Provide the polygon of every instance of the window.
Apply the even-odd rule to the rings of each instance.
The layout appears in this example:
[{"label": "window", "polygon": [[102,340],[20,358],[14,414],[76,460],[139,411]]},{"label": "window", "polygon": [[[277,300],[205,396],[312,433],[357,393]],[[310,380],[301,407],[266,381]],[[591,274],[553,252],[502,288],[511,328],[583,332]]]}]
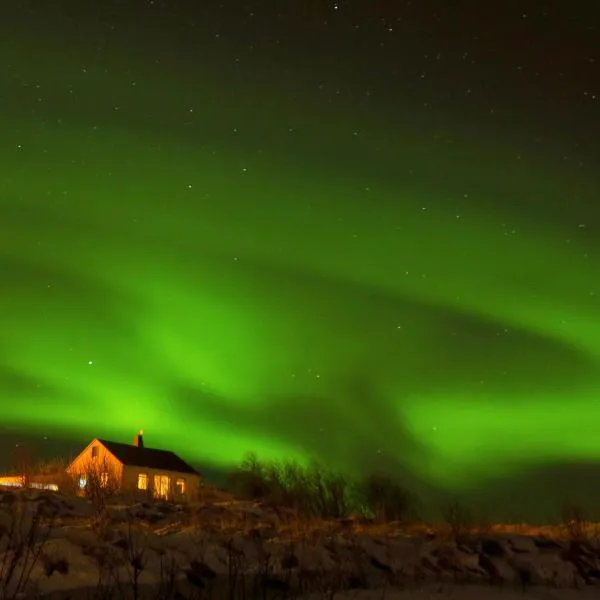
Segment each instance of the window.
[{"label": "window", "polygon": [[108,472],[102,472],[100,475],[100,484],[102,487],[106,487],[108,484],[108,480],[109,476]]},{"label": "window", "polygon": [[138,479],[137,488],[140,490],[147,490],[148,488],[148,475],[145,473],[139,473],[138,475]]},{"label": "window", "polygon": [[170,477],[163,475],[154,475],[153,489],[154,497],[166,499],[169,497],[170,487]]},{"label": "window", "polygon": [[92,459],[94,459],[98,457],[98,450],[99,452],[98,446],[92,446],[91,451],[91,455]]},{"label": "window", "polygon": [[185,479],[179,477],[176,481],[176,489],[177,493],[183,495],[185,492]]}]

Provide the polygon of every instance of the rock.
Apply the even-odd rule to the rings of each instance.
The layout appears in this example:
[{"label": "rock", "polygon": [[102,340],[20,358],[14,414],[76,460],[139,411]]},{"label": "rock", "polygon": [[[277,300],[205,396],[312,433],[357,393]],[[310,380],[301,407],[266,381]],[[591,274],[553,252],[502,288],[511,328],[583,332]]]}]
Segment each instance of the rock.
[{"label": "rock", "polygon": [[514,583],[517,579],[517,574],[514,569],[499,557],[492,557],[482,552],[479,556],[479,565],[487,574],[491,583],[498,585],[502,585],[505,583]]},{"label": "rock", "polygon": [[205,579],[211,580],[216,577],[216,572],[208,565],[204,561],[192,560],[190,563],[190,568]]},{"label": "rock", "polygon": [[487,578],[487,572],[479,565],[479,554],[475,554],[471,553],[467,554],[459,552],[456,557],[459,569],[459,574],[461,579],[479,581]]},{"label": "rock", "polygon": [[474,547],[474,544],[469,545],[464,543],[461,543],[457,545],[457,550],[464,554],[478,555],[479,551],[477,547]]},{"label": "rock", "polygon": [[540,550],[552,551],[553,552],[559,551],[563,549],[564,545],[557,541],[543,536],[538,537],[534,537],[533,540],[534,545]]},{"label": "rock", "polygon": [[298,569],[300,565],[300,562],[296,554],[292,551],[287,553],[281,558],[280,563],[281,569],[284,571],[289,571],[294,569]]},{"label": "rock", "polygon": [[428,556],[421,557],[420,566],[421,566],[432,573],[438,575],[442,572],[439,566],[438,568],[437,562]]},{"label": "rock", "polygon": [[533,539],[525,536],[511,536],[507,541],[507,545],[513,553],[527,553],[538,554],[538,548],[535,543]]},{"label": "rock", "polygon": [[317,570],[329,571],[334,570],[337,564],[336,560],[336,554],[326,549],[325,546],[319,543],[315,544],[309,543],[302,543],[294,551],[303,570],[308,571],[319,571]]},{"label": "rock", "polygon": [[506,555],[506,551],[502,544],[499,540],[491,538],[486,538],[481,541],[481,552],[491,557],[502,557]]},{"label": "rock", "polygon": [[511,563],[519,575],[522,583],[525,572],[527,574],[528,581],[527,585],[542,585],[560,588],[567,588],[576,587],[583,584],[583,579],[580,577],[577,569],[573,563],[561,559],[560,555],[542,554],[523,554],[514,555],[511,560]]},{"label": "rock", "polygon": [[567,549],[562,554],[563,559],[574,565],[580,575],[587,585],[594,585],[600,583],[600,561],[597,555],[589,545],[581,542],[574,541],[569,544]]},{"label": "rock", "polygon": [[185,570],[188,581],[196,587],[203,589],[207,588],[217,576],[216,571],[203,561],[193,560],[189,563],[189,568]]}]

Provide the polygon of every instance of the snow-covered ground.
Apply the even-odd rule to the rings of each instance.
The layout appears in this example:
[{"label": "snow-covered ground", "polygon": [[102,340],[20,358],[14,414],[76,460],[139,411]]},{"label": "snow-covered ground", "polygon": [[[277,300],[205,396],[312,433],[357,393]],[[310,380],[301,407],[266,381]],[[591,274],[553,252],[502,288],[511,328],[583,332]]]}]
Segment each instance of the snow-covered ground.
[{"label": "snow-covered ground", "polygon": [[[422,600],[449,598],[468,600],[520,599],[561,600],[600,598],[600,550],[596,540],[576,541],[538,533],[508,532],[465,533],[458,541],[451,536],[390,526],[385,530],[346,521],[307,524],[298,522],[288,512],[246,502],[227,500],[182,508],[166,504],[112,504],[100,519],[95,508],[86,499],[62,497],[52,492],[0,490],[0,595],[15,592],[22,572],[21,589],[27,597],[39,592],[46,597],[90,598],[90,590],[118,588],[129,598],[136,584],[141,592],[138,597],[169,598],[177,587],[184,599],[202,590],[215,598],[270,598],[277,597],[314,598],[355,598],[359,600]],[[11,578],[6,570],[20,541],[30,550],[25,557],[18,560]],[[46,520],[38,523],[34,516],[42,514]]]}]

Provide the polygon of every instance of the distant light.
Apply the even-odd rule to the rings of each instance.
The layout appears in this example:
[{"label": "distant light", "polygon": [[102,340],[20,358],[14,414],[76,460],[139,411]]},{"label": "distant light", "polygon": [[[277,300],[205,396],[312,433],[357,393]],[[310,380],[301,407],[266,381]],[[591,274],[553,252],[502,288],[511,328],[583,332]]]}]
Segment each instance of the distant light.
[{"label": "distant light", "polygon": [[46,490],[53,491],[58,491],[59,489],[58,485],[56,484],[50,484],[36,483],[34,482],[29,484],[29,487],[36,489]]},{"label": "distant light", "polygon": [[88,365],[92,366],[93,365],[93,361],[91,360],[89,360],[88,363]]}]

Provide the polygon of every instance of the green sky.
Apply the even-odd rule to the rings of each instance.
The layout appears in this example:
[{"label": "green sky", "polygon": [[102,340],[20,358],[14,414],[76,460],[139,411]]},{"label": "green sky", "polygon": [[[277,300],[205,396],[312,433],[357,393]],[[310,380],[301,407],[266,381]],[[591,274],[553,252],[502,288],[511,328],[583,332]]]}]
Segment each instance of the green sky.
[{"label": "green sky", "polygon": [[0,152],[0,418],[7,425],[47,433],[57,427],[83,437],[95,435],[127,439],[144,427],[149,445],[169,447],[194,460],[228,467],[250,449],[265,457],[317,456],[354,470],[383,461],[404,463],[426,480],[453,490],[465,490],[490,474],[513,475],[546,463],[600,459],[600,403],[600,261],[593,220],[598,187],[589,171],[578,170],[576,153],[562,159],[572,140],[557,128],[540,144],[534,127],[507,128],[495,120],[423,106],[417,92],[392,107],[383,97],[323,101],[317,81],[329,75],[300,69],[271,80],[272,62],[257,56],[240,72],[219,62],[230,50],[207,62],[156,62],[125,35],[95,54],[95,38],[60,44],[47,47],[36,39],[18,47],[15,36],[0,41],[0,50],[15,58],[1,67],[2,142]]}]

